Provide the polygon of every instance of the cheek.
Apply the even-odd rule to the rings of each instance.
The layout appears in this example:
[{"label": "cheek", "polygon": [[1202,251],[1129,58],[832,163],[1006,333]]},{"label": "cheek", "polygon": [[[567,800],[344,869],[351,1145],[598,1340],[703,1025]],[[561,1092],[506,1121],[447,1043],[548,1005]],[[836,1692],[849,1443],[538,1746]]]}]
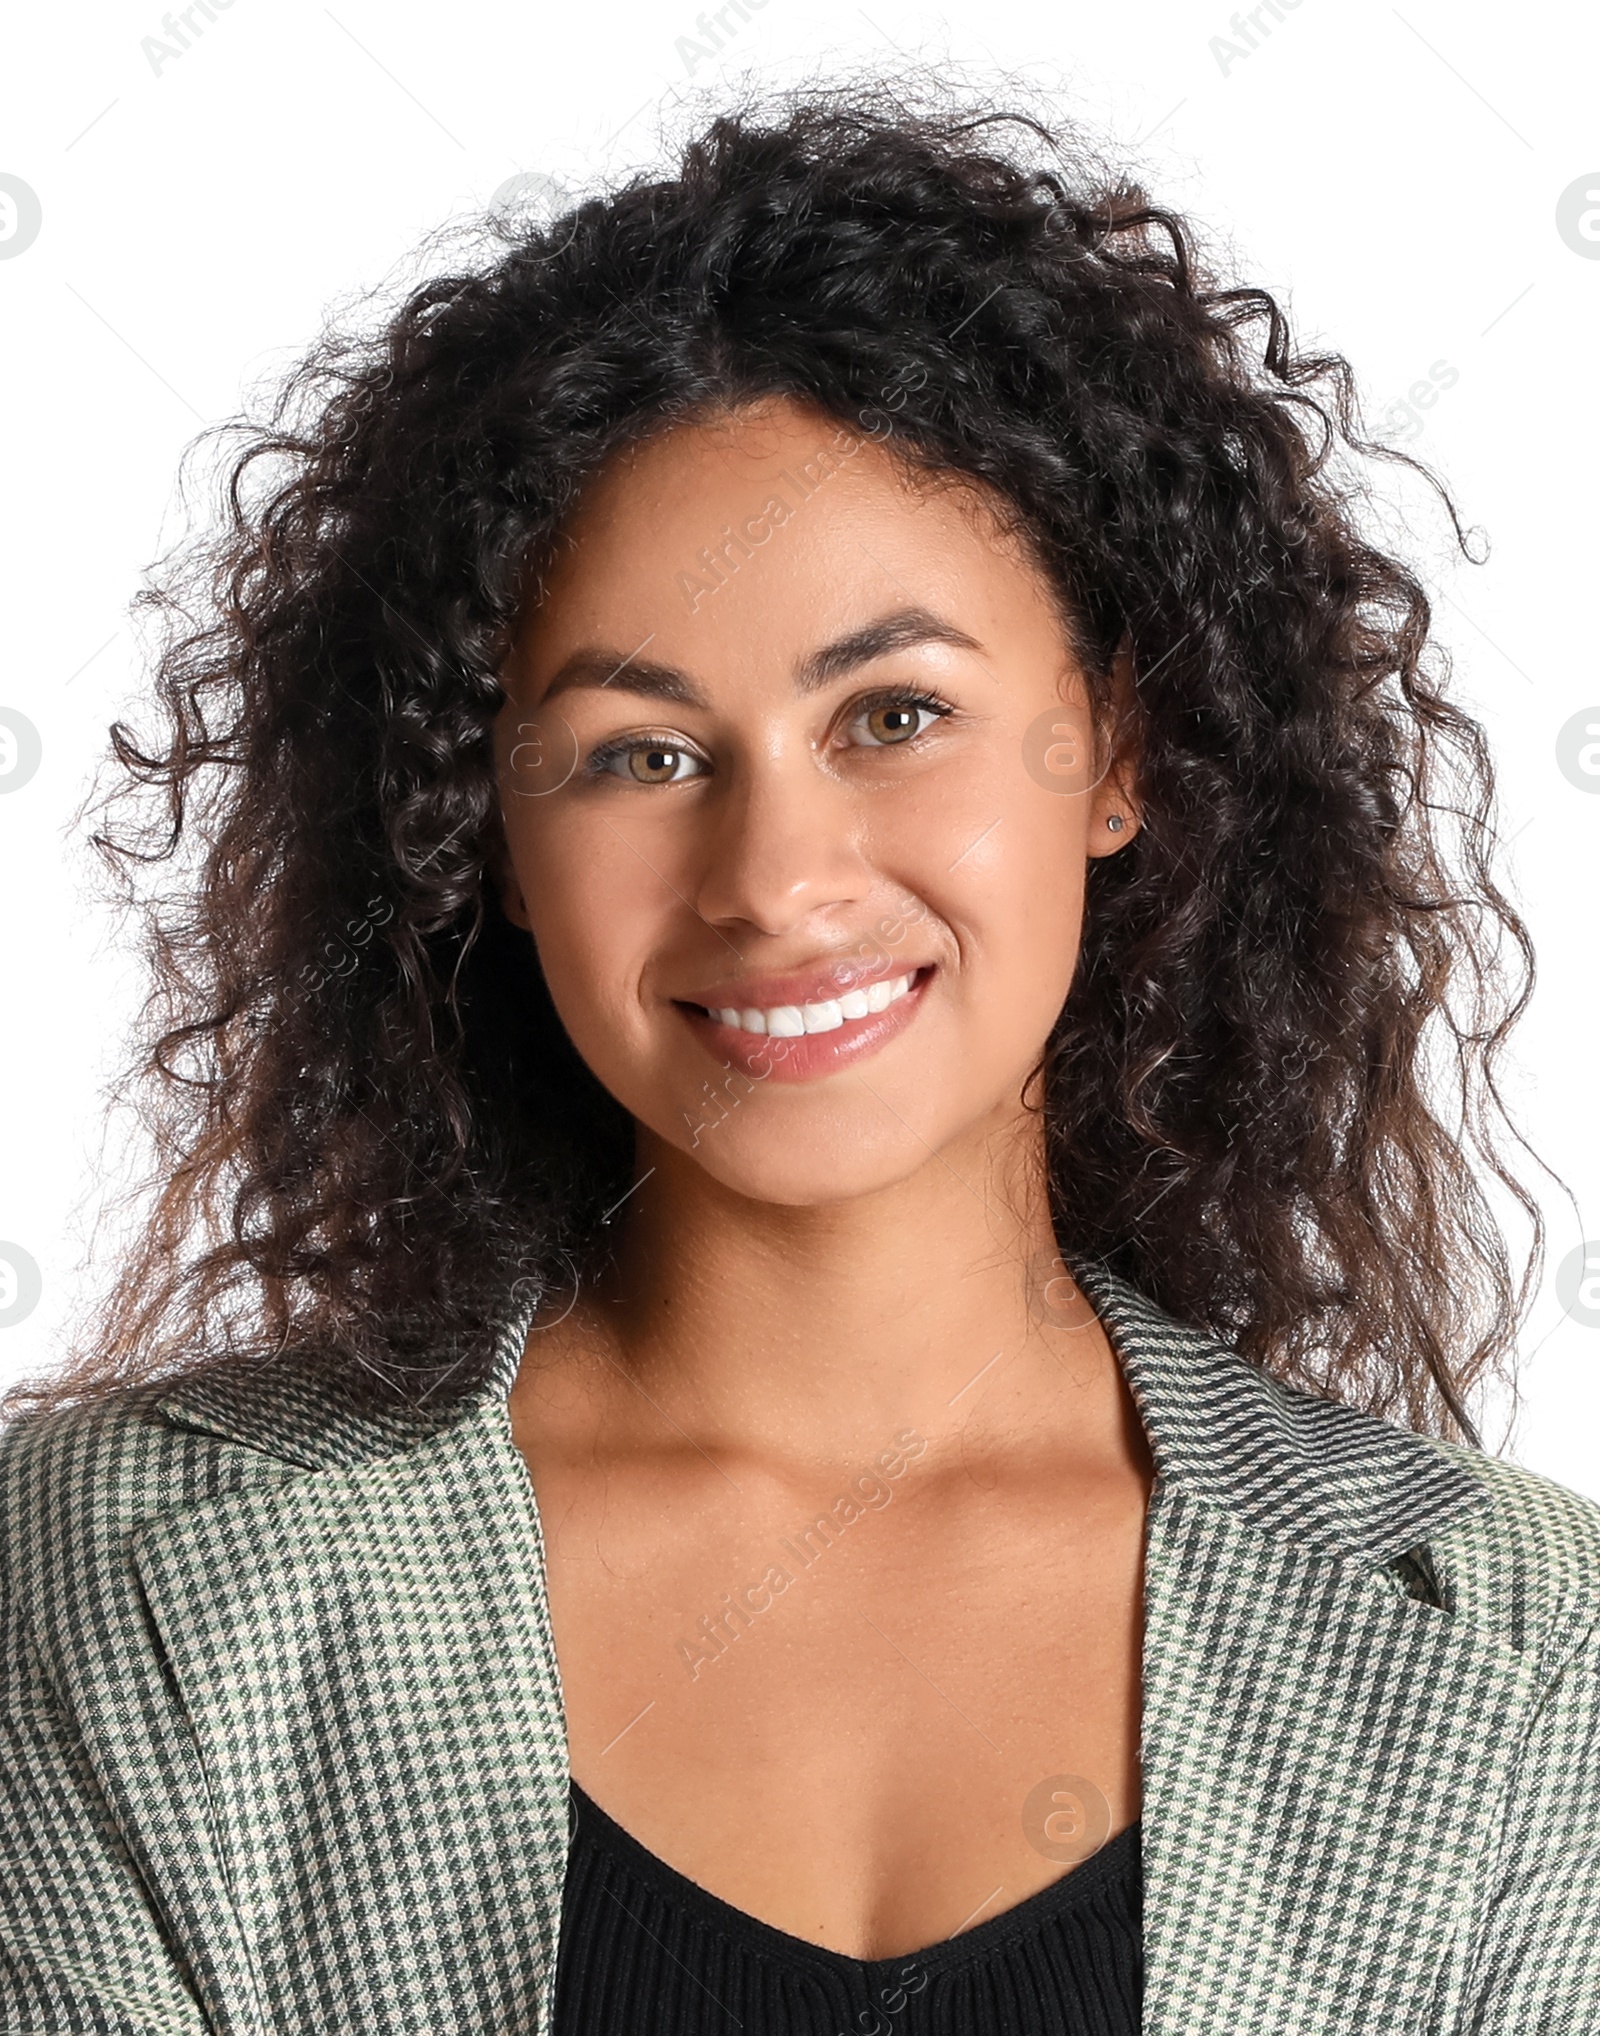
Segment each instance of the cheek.
[{"label": "cheek", "polygon": [[985,822],[971,827],[948,874],[941,871],[931,903],[956,932],[962,952],[962,982],[956,986],[971,1019],[1010,1050],[1030,1051],[1048,1034],[1069,992],[1081,938],[1087,843],[1084,799],[1050,793],[1024,780],[1020,785],[1009,779],[990,788]]},{"label": "cheek", "polygon": [[525,816],[512,837],[512,848],[543,972],[558,1012],[581,1055],[604,1081],[609,1063],[642,1026],[638,987],[645,963],[660,941],[663,914],[672,904],[670,892],[609,829],[572,825],[573,815],[556,810]]},{"label": "cheek", "polygon": [[982,952],[978,972],[986,1024],[1011,1052],[1029,1056],[1041,1046],[1053,1027],[1070,990],[1081,940],[1083,891],[1068,865],[1052,870],[1033,859],[1013,873],[983,900]]}]

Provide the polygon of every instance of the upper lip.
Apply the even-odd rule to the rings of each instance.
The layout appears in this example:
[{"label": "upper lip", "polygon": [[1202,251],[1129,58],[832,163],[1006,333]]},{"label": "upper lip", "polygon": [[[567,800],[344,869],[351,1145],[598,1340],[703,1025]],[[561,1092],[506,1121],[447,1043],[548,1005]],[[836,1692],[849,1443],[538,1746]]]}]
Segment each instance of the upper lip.
[{"label": "upper lip", "polygon": [[851,990],[913,974],[930,965],[909,960],[861,960],[841,955],[835,961],[792,971],[737,979],[725,979],[676,1000],[709,1009],[769,1009],[835,1000]]}]

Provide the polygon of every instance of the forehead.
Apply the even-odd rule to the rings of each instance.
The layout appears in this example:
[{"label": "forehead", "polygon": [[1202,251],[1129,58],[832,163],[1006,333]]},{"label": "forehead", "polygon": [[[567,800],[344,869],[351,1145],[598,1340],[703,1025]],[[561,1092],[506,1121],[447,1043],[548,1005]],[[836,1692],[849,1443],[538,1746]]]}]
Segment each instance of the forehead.
[{"label": "forehead", "polygon": [[707,643],[747,631],[823,633],[895,602],[1010,609],[1018,617],[1037,607],[1053,610],[1056,597],[998,496],[964,475],[914,466],[888,438],[877,438],[805,400],[777,397],[668,424],[614,455],[589,482],[548,554],[527,614],[542,635],[632,624]]}]

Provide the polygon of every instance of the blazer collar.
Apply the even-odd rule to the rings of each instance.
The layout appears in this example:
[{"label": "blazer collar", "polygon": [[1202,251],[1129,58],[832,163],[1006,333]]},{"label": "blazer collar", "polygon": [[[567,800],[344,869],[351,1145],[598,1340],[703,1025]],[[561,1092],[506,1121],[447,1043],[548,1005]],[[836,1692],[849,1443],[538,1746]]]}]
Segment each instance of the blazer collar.
[{"label": "blazer collar", "polygon": [[489,1402],[509,1399],[538,1297],[519,1279],[494,1323],[492,1359],[482,1382],[467,1393],[439,1393],[422,1402],[383,1408],[358,1407],[331,1377],[318,1371],[314,1358],[303,1353],[254,1365],[221,1368],[186,1379],[155,1401],[156,1410],[179,1425],[213,1433],[310,1470],[345,1469],[395,1455],[468,1418]]},{"label": "blazer collar", "polygon": [[[1096,1261],[1068,1255],[1067,1262],[1107,1332],[1139,1409],[1160,1481],[1176,1493],[1208,1499],[1257,1527],[1308,1546],[1384,1565],[1427,1539],[1429,1534],[1489,1501],[1487,1487],[1466,1465],[1428,1439],[1351,1407],[1285,1387],[1212,1335],[1175,1319],[1134,1286]],[[467,1393],[380,1411],[358,1408],[304,1359],[194,1378],[175,1388],[156,1403],[168,1419],[222,1435],[308,1469],[344,1468],[401,1453],[490,1404],[508,1400],[538,1296],[518,1280],[497,1319],[491,1361],[480,1383]]]},{"label": "blazer collar", "polygon": [[1431,1440],[1343,1403],[1287,1387],[1214,1336],[1175,1320],[1129,1283],[1093,1261],[1067,1258],[1116,1350],[1150,1440],[1158,1478],[1175,1493],[1211,1500],[1252,1525],[1311,1547],[1384,1565],[1415,1546],[1441,1527],[1489,1503],[1488,1487],[1469,1468]]}]

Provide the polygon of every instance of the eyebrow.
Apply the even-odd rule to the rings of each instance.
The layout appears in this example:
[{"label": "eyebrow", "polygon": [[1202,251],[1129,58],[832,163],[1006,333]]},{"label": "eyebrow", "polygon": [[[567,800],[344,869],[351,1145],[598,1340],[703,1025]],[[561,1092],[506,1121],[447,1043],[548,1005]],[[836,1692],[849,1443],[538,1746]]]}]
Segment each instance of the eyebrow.
[{"label": "eyebrow", "polygon": [[[978,639],[919,605],[895,610],[818,648],[801,660],[794,673],[794,688],[801,696],[817,691],[848,672],[895,651],[935,642],[971,650],[982,650]],[[706,707],[707,701],[686,672],[676,666],[598,644],[582,646],[560,664],[542,695],[542,704],[564,689],[586,687],[638,694],[692,707]]]}]

